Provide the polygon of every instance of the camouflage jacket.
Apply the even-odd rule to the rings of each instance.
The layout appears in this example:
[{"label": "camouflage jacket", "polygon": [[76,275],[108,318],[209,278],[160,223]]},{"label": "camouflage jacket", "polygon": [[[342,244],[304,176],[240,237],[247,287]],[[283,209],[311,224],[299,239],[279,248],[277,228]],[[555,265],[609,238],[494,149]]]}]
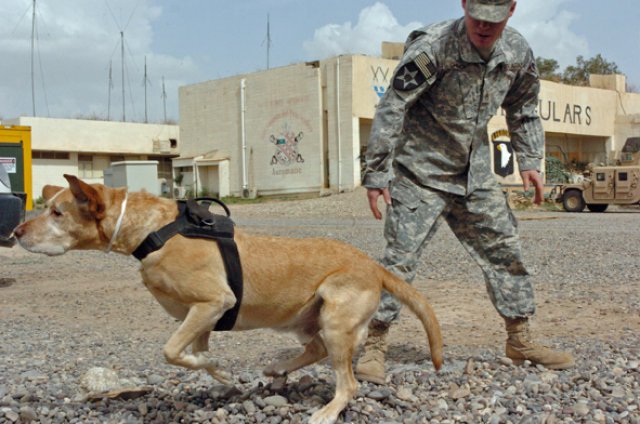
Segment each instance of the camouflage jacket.
[{"label": "camouflage jacket", "polygon": [[405,46],[405,52],[395,72],[390,86],[377,107],[366,154],[366,168],[363,183],[368,188],[386,188],[395,174],[402,174],[420,185],[464,196],[476,189],[494,186],[496,181],[491,169],[490,147],[487,131],[488,120],[502,107],[506,113],[507,124],[520,170],[540,169],[544,140],[544,133],[536,109],[538,101],[539,82],[533,54],[526,40],[514,29],[507,27],[496,44],[489,62],[483,60],[468,40],[463,19],[431,25],[411,33]]}]

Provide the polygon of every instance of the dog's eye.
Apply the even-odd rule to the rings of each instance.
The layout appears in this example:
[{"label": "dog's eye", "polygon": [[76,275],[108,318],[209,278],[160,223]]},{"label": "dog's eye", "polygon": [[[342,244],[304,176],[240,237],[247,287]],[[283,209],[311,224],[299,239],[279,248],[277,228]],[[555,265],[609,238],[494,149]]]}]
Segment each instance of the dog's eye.
[{"label": "dog's eye", "polygon": [[62,216],[62,212],[55,207],[53,205],[50,209],[51,214],[57,217]]}]

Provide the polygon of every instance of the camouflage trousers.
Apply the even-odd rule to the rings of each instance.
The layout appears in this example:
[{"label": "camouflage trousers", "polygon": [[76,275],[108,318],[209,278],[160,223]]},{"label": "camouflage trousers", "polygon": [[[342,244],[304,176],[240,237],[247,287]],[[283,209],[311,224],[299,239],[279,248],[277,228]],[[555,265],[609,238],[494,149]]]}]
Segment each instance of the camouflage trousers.
[{"label": "camouflage trousers", "polygon": [[[498,313],[506,318],[527,317],[534,314],[535,308],[533,289],[522,261],[521,249],[517,231],[517,222],[500,187],[478,190],[465,197],[417,186],[405,178],[401,177],[391,184],[392,205],[388,207],[384,233],[387,243],[381,264],[410,283],[414,280],[420,255],[442,222],[446,221],[457,238],[481,268],[489,296]],[[374,320],[388,325],[399,316],[401,305],[396,299],[384,291]]]}]

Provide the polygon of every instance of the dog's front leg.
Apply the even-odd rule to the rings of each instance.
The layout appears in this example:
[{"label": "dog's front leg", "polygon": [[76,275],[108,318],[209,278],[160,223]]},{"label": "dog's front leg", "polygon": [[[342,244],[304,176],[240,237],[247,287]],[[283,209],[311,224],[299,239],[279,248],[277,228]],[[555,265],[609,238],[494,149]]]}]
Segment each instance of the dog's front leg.
[{"label": "dog's front leg", "polygon": [[[232,384],[232,375],[225,371],[218,369],[218,362],[214,362],[213,360],[209,359],[211,365],[206,367],[205,368],[210,375],[217,380],[223,383],[228,385]],[[204,355],[208,352],[209,344],[210,331],[205,331],[207,332],[201,334],[196,338],[192,344],[192,351],[194,355]]]},{"label": "dog's front leg", "polygon": [[[211,376],[224,384],[231,384],[231,375],[224,371],[217,369],[216,365],[206,354],[209,334],[217,321],[221,317],[224,312],[219,304],[201,303],[191,306],[184,320],[176,332],[174,332],[164,347],[164,355],[167,361],[172,365],[176,365],[195,370],[201,369],[205,368]],[[190,354],[185,352],[188,345],[193,343],[193,353]]]}]

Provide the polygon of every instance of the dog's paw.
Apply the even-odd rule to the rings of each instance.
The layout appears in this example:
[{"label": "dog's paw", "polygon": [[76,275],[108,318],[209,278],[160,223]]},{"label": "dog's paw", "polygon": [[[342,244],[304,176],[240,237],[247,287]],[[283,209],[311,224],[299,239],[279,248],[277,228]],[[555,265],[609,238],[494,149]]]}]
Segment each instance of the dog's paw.
[{"label": "dog's paw", "polygon": [[214,368],[206,368],[207,372],[215,379],[217,380],[221,383],[225,385],[232,385],[233,383],[233,375],[230,373],[226,371],[221,370]]},{"label": "dog's paw", "polygon": [[270,364],[263,370],[263,374],[268,377],[273,377],[273,378],[286,376],[287,374],[286,370],[284,370],[278,367],[278,364]]},{"label": "dog's paw", "polygon": [[310,424],[332,424],[336,422],[338,417],[338,414],[331,410],[325,407],[318,411],[313,414],[310,418],[308,422]]}]

